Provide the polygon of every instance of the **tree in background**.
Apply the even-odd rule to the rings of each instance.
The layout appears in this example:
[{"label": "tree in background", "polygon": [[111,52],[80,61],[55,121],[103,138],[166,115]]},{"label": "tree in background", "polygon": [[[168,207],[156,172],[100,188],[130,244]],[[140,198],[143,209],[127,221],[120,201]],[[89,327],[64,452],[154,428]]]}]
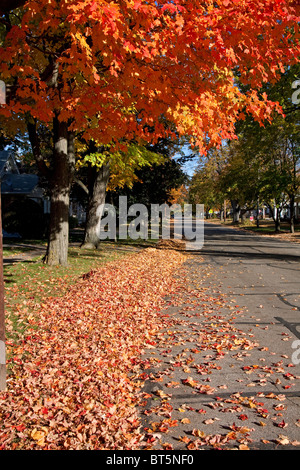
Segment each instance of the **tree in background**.
[{"label": "tree in background", "polygon": [[168,201],[171,205],[174,204],[178,204],[182,206],[182,208],[185,203],[188,203],[188,188],[183,184],[176,188],[172,188],[169,192],[169,196]]},{"label": "tree in background", "polygon": [[226,205],[225,192],[220,184],[221,175],[227,163],[228,154],[228,148],[224,145],[219,148],[214,148],[209,150],[207,156],[203,156],[191,179],[189,189],[189,197],[190,203],[197,204],[203,204],[207,219],[212,210],[216,210],[226,217]]},{"label": "tree in background", "polygon": [[[300,184],[299,164],[300,154],[299,108],[291,102],[292,89],[291,85],[300,72],[299,64],[287,69],[277,84],[266,84],[261,92],[268,92],[268,96],[280,103],[285,114],[275,116],[272,122],[261,126],[250,116],[245,116],[245,119],[237,124],[238,140],[227,142],[223,148],[209,153],[208,159],[202,159],[202,164],[195,173],[191,187],[191,195],[203,201],[207,207],[216,207],[218,199],[225,197],[231,201],[234,222],[238,222],[245,212],[256,209],[258,214],[259,202],[267,205],[274,221],[276,231],[280,231],[280,218],[282,210],[288,206],[290,215],[290,231],[294,233],[294,212],[295,198],[299,192]],[[216,155],[219,155],[219,167],[216,163]]]},{"label": "tree in background", "polygon": [[155,164],[150,167],[146,167],[137,171],[136,174],[138,180],[129,187],[124,187],[118,190],[114,190],[109,196],[116,206],[119,195],[123,195],[127,196],[129,205],[136,203],[144,204],[149,210],[152,203],[153,204],[162,204],[171,202],[171,198],[172,190],[176,190],[183,185],[186,179],[186,176],[183,172],[179,163],[174,160],[168,160],[160,164]]},{"label": "tree in background", "polygon": [[[171,202],[171,197],[172,190],[177,190],[187,182],[187,177],[182,168],[182,161],[189,157],[182,154],[182,148],[186,139],[179,138],[175,140],[168,138],[161,138],[153,145],[149,145],[143,150],[152,154],[152,165],[143,164],[133,172],[131,167],[130,173],[124,179],[124,172],[113,177],[109,184],[108,202],[112,202],[114,205],[118,205],[118,199],[120,195],[127,196],[129,205],[136,203],[144,204],[150,212],[151,204],[162,204]],[[128,171],[129,167],[125,164],[123,171]]]},{"label": "tree in background", "polygon": [[[266,84],[261,91],[266,92],[270,98],[279,102],[285,115],[276,115],[271,122],[261,126],[249,116],[237,125],[239,137],[238,141],[230,144],[232,150],[231,167],[235,164],[236,168],[236,176],[232,175],[236,185],[239,189],[238,193],[251,205],[251,200],[259,199],[267,204],[274,220],[276,232],[280,230],[280,213],[288,202],[290,217],[290,231],[294,233],[294,221],[295,215],[294,211],[295,199],[299,191],[300,185],[299,165],[300,159],[300,108],[291,102],[292,84],[300,72],[299,64],[288,68],[282,75],[281,79],[275,84]],[[229,186],[231,179],[224,176],[224,184]]]},{"label": "tree in background", "polygon": [[99,228],[107,193],[107,189],[115,190],[117,188],[122,188],[126,185],[131,187],[134,181],[138,179],[137,174],[141,168],[148,167],[162,161],[162,156],[148,149],[144,146],[139,146],[136,144],[129,145],[124,155],[119,152],[111,153],[103,148],[97,148],[92,140],[89,144],[86,155],[81,159],[79,159],[79,167],[81,170],[86,166],[86,186],[76,175],[75,182],[83,188],[87,196],[86,219],[84,237],[82,248],[97,248],[100,241],[99,236]]},{"label": "tree in background", "polygon": [[226,199],[230,200],[233,216],[233,222],[238,223],[241,217],[243,219],[246,212],[256,209],[259,195],[258,176],[261,163],[258,157],[251,153],[247,155],[246,147],[243,145],[241,140],[229,142],[227,145],[227,159],[218,181],[218,188]]}]

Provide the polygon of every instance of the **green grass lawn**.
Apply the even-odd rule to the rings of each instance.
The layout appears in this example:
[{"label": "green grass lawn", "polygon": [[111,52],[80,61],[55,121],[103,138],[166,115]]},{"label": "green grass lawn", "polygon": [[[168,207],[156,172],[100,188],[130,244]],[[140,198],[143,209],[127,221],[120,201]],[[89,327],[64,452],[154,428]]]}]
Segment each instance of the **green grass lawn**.
[{"label": "green grass lawn", "polygon": [[[261,233],[275,233],[275,225],[273,221],[269,220],[259,220],[259,227],[256,226],[256,221],[251,221],[247,218],[244,223],[240,222],[237,224],[233,224],[232,219],[227,219],[225,223],[221,222],[224,225],[234,225],[242,228],[251,231]],[[281,233],[290,233],[290,228],[289,223],[285,222],[281,222],[280,229]],[[300,223],[295,224],[295,232],[300,232]],[[210,219],[211,221],[220,223],[220,219]]]},{"label": "green grass lawn", "polygon": [[[247,230],[256,232],[261,233],[274,233],[275,231],[275,227],[273,222],[263,220],[259,222],[259,227],[256,226],[256,222],[250,223],[252,224],[246,223],[240,223],[240,225],[239,226]],[[283,233],[290,233],[290,227],[288,223],[282,222],[280,225],[280,232]],[[300,232],[300,227],[299,225],[295,225],[295,232]]]}]

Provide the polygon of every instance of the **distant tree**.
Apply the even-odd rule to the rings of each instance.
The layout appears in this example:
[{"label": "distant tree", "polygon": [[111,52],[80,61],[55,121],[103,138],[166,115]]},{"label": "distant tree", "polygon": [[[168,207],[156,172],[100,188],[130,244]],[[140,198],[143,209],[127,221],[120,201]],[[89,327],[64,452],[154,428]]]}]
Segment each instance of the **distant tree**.
[{"label": "distant tree", "polygon": [[223,169],[226,165],[227,159],[228,148],[224,146],[218,149],[214,148],[210,149],[206,157],[200,158],[200,162],[194,173],[193,177],[191,179],[189,187],[189,199],[192,204],[204,204],[204,206],[206,217],[209,217],[209,211],[214,209],[224,213],[224,207],[225,193],[220,183],[220,179],[222,174]]},{"label": "distant tree", "polygon": [[269,207],[275,223],[275,230],[280,230],[280,212],[288,199],[290,218],[290,231],[294,233],[294,212],[295,198],[300,188],[300,176],[299,172],[300,154],[300,107],[292,103],[292,84],[297,76],[300,76],[300,65],[295,65],[286,69],[279,81],[275,84],[265,84],[261,91],[268,94],[269,98],[279,102],[285,115],[276,115],[271,123],[266,122],[262,127],[249,116],[237,125],[239,138],[237,143],[231,143],[232,152],[231,167],[235,161],[237,168],[237,173],[234,182],[239,189],[239,194],[245,198],[251,205],[251,199],[257,197],[264,201]]}]

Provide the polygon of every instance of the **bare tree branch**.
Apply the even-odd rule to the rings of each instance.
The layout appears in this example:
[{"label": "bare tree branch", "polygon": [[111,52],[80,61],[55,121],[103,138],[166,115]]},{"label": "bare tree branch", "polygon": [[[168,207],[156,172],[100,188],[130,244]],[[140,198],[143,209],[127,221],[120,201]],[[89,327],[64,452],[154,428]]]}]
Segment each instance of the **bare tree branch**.
[{"label": "bare tree branch", "polygon": [[80,186],[85,192],[88,196],[89,195],[89,191],[86,185],[80,180],[76,177],[74,175],[74,182]]}]

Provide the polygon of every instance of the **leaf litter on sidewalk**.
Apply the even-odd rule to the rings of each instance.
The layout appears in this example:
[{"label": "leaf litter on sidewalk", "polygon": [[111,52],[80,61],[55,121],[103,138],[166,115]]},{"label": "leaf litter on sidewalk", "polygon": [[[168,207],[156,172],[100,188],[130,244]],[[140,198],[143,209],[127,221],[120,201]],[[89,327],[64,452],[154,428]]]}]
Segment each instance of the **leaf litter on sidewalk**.
[{"label": "leaf litter on sidewalk", "polygon": [[163,318],[160,314],[164,301],[163,297],[177,288],[173,274],[185,259],[184,255],[170,250],[164,251],[148,248],[140,253],[131,255],[121,261],[109,263],[104,267],[86,274],[63,296],[46,300],[37,314],[31,316],[26,313],[28,325],[21,342],[8,341],[9,367],[10,372],[7,383],[7,391],[0,393],[0,449],[136,449],[142,437],[136,407],[142,382],[139,376],[142,352],[145,347],[154,343],[154,337],[163,328]]}]

